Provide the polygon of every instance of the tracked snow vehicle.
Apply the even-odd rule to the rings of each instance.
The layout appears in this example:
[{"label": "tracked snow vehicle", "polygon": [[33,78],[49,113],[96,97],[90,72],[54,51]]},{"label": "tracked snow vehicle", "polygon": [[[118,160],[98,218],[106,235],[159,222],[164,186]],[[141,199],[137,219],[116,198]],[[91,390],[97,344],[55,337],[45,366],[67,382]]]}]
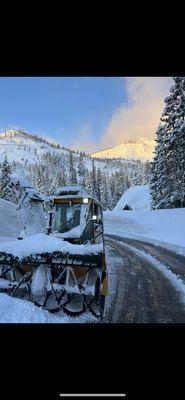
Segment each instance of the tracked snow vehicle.
[{"label": "tracked snow vehicle", "polygon": [[[12,243],[4,244],[4,251],[0,251],[0,290],[14,296],[25,298],[32,301],[37,305],[52,312],[56,312],[61,310],[71,316],[78,316],[88,310],[96,317],[103,318],[107,291],[107,273],[105,259],[104,243],[103,220],[101,206],[97,201],[82,188],[78,186],[70,186],[58,189],[55,195],[49,198],[47,204],[48,220],[45,234],[30,236]],[[37,243],[40,237],[41,244]],[[13,252],[8,250],[13,247]]]}]

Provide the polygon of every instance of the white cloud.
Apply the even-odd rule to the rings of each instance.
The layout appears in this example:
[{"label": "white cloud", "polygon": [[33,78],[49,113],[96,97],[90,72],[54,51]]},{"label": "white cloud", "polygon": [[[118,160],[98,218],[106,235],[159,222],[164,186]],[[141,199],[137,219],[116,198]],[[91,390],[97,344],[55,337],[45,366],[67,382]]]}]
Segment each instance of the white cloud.
[{"label": "white cloud", "polygon": [[155,133],[160,121],[160,117],[164,106],[164,97],[168,95],[170,87],[172,83],[172,79],[168,77],[130,77],[124,78],[126,82],[127,101],[120,106],[113,114],[103,134],[101,141],[101,148],[115,145],[133,138],[146,137],[151,138],[155,136]]}]

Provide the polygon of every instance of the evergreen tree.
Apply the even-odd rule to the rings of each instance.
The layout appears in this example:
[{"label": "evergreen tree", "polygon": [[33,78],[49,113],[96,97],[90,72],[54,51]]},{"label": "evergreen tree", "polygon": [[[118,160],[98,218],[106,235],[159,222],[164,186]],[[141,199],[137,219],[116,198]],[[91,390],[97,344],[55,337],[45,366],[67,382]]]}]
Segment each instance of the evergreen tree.
[{"label": "evergreen tree", "polygon": [[101,203],[104,209],[104,210],[113,208],[112,207],[112,199],[108,177],[104,172],[102,175],[102,184],[101,199]]},{"label": "evergreen tree", "polygon": [[143,182],[144,184],[148,184],[150,179],[151,163],[148,161],[146,161],[144,165],[144,182]]},{"label": "evergreen tree", "polygon": [[102,198],[102,175],[101,170],[102,169],[98,168],[97,175],[97,197],[99,202],[101,202]]},{"label": "evergreen tree", "polygon": [[84,186],[85,179],[86,169],[85,165],[84,164],[84,156],[82,152],[80,152],[80,154],[78,166],[78,174],[79,184],[83,186]]},{"label": "evergreen tree", "polygon": [[85,179],[85,189],[86,189],[88,193],[92,195],[92,188],[91,175],[88,169],[86,170]]},{"label": "evergreen tree", "polygon": [[184,180],[185,164],[185,128],[184,124],[185,112],[185,77],[175,77],[174,80],[174,84],[170,90],[170,95],[164,99],[166,105],[161,118],[161,123],[157,131],[157,143],[155,151],[155,156],[151,168],[150,186],[153,202],[153,208],[162,208],[185,207],[185,184]]},{"label": "evergreen tree", "polygon": [[0,197],[6,200],[10,200],[11,198],[11,191],[10,187],[11,181],[11,167],[7,159],[7,156],[5,156],[5,158],[3,162],[2,163],[1,167],[0,186]]},{"label": "evergreen tree", "polygon": [[92,186],[92,196],[96,199],[98,199],[98,190],[97,183],[96,168],[95,163],[93,158],[92,160],[92,170],[90,174]]},{"label": "evergreen tree", "polygon": [[72,152],[70,152],[69,155],[69,184],[72,185],[76,185],[77,183],[77,176],[76,171],[74,167],[74,158]]}]

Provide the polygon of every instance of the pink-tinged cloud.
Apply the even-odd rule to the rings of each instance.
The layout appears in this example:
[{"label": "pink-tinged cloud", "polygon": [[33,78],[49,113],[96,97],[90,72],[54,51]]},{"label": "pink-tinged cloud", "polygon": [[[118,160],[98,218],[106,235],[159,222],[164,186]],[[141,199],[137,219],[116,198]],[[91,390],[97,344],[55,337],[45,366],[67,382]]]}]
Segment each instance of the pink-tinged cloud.
[{"label": "pink-tinged cloud", "polygon": [[73,149],[84,150],[88,153],[92,153],[121,143],[131,139],[144,137],[149,138],[155,138],[156,130],[160,122],[160,118],[164,105],[164,99],[169,93],[169,89],[172,84],[172,78],[166,77],[129,77],[125,78],[120,78],[120,84],[124,86],[122,82],[126,81],[126,94],[127,98],[119,108],[115,110],[113,114],[110,118],[104,131],[100,133],[100,138],[99,143],[95,142],[91,126],[87,123],[83,125],[78,135],[75,136],[67,145]]},{"label": "pink-tinged cloud", "polygon": [[127,102],[121,105],[113,114],[103,134],[101,142],[101,148],[116,145],[124,141],[127,141],[131,139],[143,137],[151,138],[155,137],[156,130],[160,122],[160,118],[164,105],[164,99],[169,93],[169,89],[172,84],[172,78],[166,77],[127,77],[126,80]]}]

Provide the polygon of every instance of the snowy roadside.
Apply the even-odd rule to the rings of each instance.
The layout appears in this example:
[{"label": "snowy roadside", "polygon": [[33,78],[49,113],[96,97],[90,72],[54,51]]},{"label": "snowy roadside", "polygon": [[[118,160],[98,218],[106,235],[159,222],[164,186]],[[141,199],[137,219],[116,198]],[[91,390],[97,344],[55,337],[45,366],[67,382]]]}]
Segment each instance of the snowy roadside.
[{"label": "snowy roadside", "polygon": [[22,300],[17,298],[13,298],[6,294],[2,293],[0,295],[0,323],[91,323],[95,322],[95,318],[88,312],[85,313],[81,316],[77,318],[70,317],[60,312],[57,314],[52,314],[45,310],[36,306],[32,303],[26,300]]},{"label": "snowy roadside", "polygon": [[184,305],[185,305],[185,284],[183,280],[175,274],[165,265],[157,260],[147,252],[146,251],[137,249],[131,245],[130,245],[120,242],[122,246],[128,249],[129,249],[137,255],[137,256],[142,258],[150,262],[151,265],[155,268],[162,272],[165,277],[169,279],[171,283],[178,292],[180,293],[181,299]]},{"label": "snowy roadside", "polygon": [[4,236],[0,236],[0,243],[3,243],[13,241],[17,241],[17,238],[15,237]]},{"label": "snowy roadside", "polygon": [[175,252],[178,254],[185,256],[185,208],[180,209],[159,210],[129,211],[106,211],[104,214],[104,226],[105,234],[114,234],[122,237],[136,239],[166,248]]}]

